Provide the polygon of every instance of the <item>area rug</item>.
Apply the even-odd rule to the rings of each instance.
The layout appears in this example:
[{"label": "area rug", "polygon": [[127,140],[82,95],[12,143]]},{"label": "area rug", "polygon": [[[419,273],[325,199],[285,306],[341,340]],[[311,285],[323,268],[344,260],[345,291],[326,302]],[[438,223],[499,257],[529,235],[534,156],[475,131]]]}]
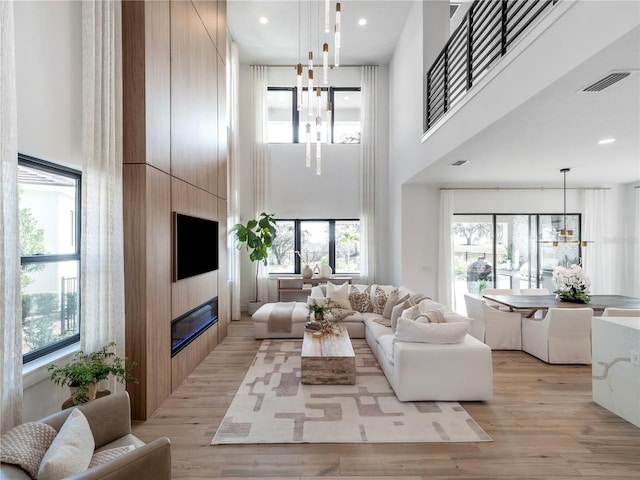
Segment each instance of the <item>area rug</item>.
[{"label": "area rug", "polygon": [[352,339],[356,359],[356,385],[301,385],[300,380],[300,355],[302,340],[271,340],[263,342],[211,443],[218,444],[315,443],[483,442],[492,440],[457,402],[399,402],[364,339]]}]

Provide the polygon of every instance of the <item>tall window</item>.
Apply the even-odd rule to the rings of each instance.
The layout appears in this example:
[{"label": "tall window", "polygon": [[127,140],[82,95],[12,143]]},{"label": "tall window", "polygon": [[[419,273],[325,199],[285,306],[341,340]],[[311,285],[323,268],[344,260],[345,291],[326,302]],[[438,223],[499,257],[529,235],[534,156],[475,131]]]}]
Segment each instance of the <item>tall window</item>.
[{"label": "tall window", "polygon": [[19,238],[20,242],[23,351],[23,359],[25,363],[62,347],[79,341],[80,267],[80,172],[20,154],[18,164],[19,206]]},{"label": "tall window", "polygon": [[[317,109],[317,98],[315,92],[312,96],[313,115],[309,116],[307,96],[307,88],[303,89],[303,107],[298,113],[297,106],[297,87],[268,87],[267,98],[268,115],[267,128],[268,143],[306,143],[306,125],[310,122],[312,133],[315,132],[315,117]],[[321,132],[322,142],[339,143],[360,143],[361,127],[361,92],[359,87],[326,87],[321,89],[321,105],[324,110],[329,101],[333,107],[331,126],[324,123]],[[315,142],[315,136],[311,139]]]},{"label": "tall window", "polygon": [[[269,273],[300,273],[303,263],[308,263],[311,268],[325,264],[330,265],[334,273],[358,273],[360,264],[360,250],[359,246],[360,232],[360,220],[336,220],[332,219],[312,220],[299,220],[280,220],[276,221],[278,234],[269,254]],[[296,255],[296,251],[300,252],[300,256]]]}]

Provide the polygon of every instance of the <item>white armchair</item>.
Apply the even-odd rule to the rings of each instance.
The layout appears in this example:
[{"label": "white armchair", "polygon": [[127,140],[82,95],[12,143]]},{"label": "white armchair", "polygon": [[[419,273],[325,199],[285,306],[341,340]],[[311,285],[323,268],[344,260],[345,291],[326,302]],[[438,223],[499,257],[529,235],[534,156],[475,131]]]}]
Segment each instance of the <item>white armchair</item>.
[{"label": "white armchair", "polygon": [[522,318],[522,350],[548,363],[557,364],[591,364],[591,321],[594,311],[590,308],[550,308],[543,319]]},{"label": "white armchair", "polygon": [[[513,295],[514,293],[512,289],[502,288],[486,288],[483,290],[483,294],[492,295]],[[505,306],[487,299],[485,299],[487,304],[494,308],[507,311],[508,307]]]},{"label": "white armchair", "polygon": [[506,312],[494,309],[488,305],[486,300],[470,294],[465,294],[465,301],[467,308],[467,315],[474,319],[474,324],[478,324],[483,325],[485,330],[484,341],[493,350],[522,350],[521,324],[522,320],[520,314],[516,312]]},{"label": "white armchair", "polygon": [[640,309],[611,308],[606,308],[601,315],[604,317],[640,317]]}]

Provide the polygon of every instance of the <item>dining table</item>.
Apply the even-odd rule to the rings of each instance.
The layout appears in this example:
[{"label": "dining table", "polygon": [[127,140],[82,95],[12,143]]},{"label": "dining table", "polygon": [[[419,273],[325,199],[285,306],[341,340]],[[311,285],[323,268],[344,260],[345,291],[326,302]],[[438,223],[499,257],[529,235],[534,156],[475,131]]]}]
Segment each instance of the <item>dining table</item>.
[{"label": "dining table", "polygon": [[486,299],[508,307],[510,311],[526,311],[526,318],[532,318],[537,311],[541,310],[545,311],[550,308],[573,308],[588,307],[597,312],[601,312],[607,308],[625,308],[640,309],[640,298],[631,297],[622,295],[591,295],[589,303],[576,303],[561,300],[558,295],[482,295]]}]

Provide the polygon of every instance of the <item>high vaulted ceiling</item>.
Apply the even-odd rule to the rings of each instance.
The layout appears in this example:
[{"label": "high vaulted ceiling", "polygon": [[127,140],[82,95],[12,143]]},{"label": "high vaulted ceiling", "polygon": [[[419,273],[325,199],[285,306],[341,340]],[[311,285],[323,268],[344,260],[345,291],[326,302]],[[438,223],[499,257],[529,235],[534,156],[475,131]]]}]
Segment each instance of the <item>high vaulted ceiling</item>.
[{"label": "high vaulted ceiling", "polygon": [[[572,167],[568,181],[575,186],[597,186],[640,181],[640,56],[640,26],[622,37],[507,115],[436,162],[414,178],[416,182],[443,185],[500,185],[559,186],[562,180],[559,168]],[[230,33],[238,45],[241,64],[292,65],[305,60],[309,46],[324,42],[323,19],[324,2],[301,0],[256,1],[228,0],[228,22]],[[341,2],[343,39],[341,53],[341,64],[388,64],[413,2],[401,0],[345,0]],[[622,69],[632,71],[632,75],[599,93],[576,93],[580,89],[609,72]],[[456,160],[470,160],[467,165],[457,168],[448,166]],[[617,139],[614,143],[598,146],[597,141],[610,137]],[[367,25],[358,25],[359,18],[367,18]],[[335,1],[331,1],[332,18],[335,14]],[[264,16],[269,22],[261,24],[259,18]],[[311,12],[311,29],[309,29],[309,4]]]}]

